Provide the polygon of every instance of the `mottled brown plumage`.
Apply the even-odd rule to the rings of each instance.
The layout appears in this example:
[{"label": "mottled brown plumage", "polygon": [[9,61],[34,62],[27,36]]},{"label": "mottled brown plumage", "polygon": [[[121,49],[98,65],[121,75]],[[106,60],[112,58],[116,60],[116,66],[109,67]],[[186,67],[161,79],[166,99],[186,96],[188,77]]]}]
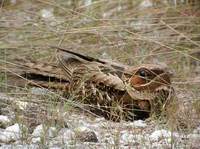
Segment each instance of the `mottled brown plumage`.
[{"label": "mottled brown plumage", "polygon": [[107,118],[116,120],[125,119],[129,119],[144,118],[149,116],[149,114],[155,111],[160,112],[165,106],[167,102],[171,99],[173,91],[170,80],[171,75],[167,68],[159,65],[142,65],[138,67],[133,67],[116,63],[111,62],[86,56],[64,49],[55,47],[61,51],[58,57],[61,65],[67,76],[70,81],[70,85],[69,89],[70,95],[81,101],[85,104],[90,105],[90,109],[97,114],[103,115]]},{"label": "mottled brown plumage", "polygon": [[31,61],[22,61],[18,60],[19,64],[20,70],[17,74],[28,79],[28,83],[34,85],[62,90],[70,97],[66,99],[77,100],[79,104],[80,102],[88,107],[93,112],[97,114],[113,120],[119,120],[124,119],[129,120],[141,118],[145,118],[154,113],[159,114],[161,111],[166,109],[166,107],[171,101],[174,95],[173,89],[170,81],[171,75],[167,68],[159,65],[149,64],[137,66],[139,67],[125,65],[101,59],[97,59],[64,49],[57,47],[52,47],[59,50],[58,55],[59,64],[55,65],[42,62],[42,63]]}]

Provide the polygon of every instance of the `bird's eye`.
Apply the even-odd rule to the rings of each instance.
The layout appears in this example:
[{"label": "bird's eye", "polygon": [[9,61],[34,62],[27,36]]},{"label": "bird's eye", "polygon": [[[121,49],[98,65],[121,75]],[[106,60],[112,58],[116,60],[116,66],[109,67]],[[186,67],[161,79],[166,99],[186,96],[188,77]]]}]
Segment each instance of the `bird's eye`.
[{"label": "bird's eye", "polygon": [[140,70],[139,72],[139,76],[144,77],[148,76],[147,75],[147,72],[144,70]]}]

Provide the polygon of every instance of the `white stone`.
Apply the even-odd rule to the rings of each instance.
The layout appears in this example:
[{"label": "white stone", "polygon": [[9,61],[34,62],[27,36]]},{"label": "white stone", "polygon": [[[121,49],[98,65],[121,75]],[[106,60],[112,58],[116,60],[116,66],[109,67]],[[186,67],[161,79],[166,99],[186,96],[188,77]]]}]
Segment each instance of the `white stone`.
[{"label": "white stone", "polygon": [[23,131],[22,129],[26,129],[26,130],[28,129],[24,126],[19,127],[21,126],[20,125],[16,123],[16,124],[13,125],[6,128],[3,133],[0,134],[0,141],[4,142],[8,142],[6,143],[13,141],[19,140],[22,135]]},{"label": "white stone", "polygon": [[1,146],[0,149],[36,149],[40,148],[39,145],[33,144],[22,144],[24,145],[18,144],[13,144],[15,145],[11,144],[5,144]]},{"label": "white stone", "polygon": [[147,126],[147,124],[142,120],[138,120],[133,122],[133,126],[138,127],[139,127],[143,128]]},{"label": "white stone", "polygon": [[0,123],[5,125],[11,122],[11,120],[7,117],[9,116],[0,115]]},{"label": "white stone", "polygon": [[73,140],[75,139],[75,133],[71,130],[67,128],[64,128],[60,130],[58,134],[57,140],[59,140],[59,142],[63,142],[63,143],[67,144]]},{"label": "white stone", "polygon": [[173,137],[171,136],[178,137],[178,134],[176,133],[172,133],[172,132],[167,130],[161,129],[162,130],[157,130],[153,132],[150,136],[150,140],[154,141],[158,141],[162,139],[167,139]]},{"label": "white stone", "polygon": [[56,127],[50,127],[48,130],[48,136],[52,138],[55,137],[55,136],[57,132],[57,131]]},{"label": "white stone", "polygon": [[127,133],[125,133],[121,135],[120,139],[120,143],[123,144],[131,144],[135,143],[135,135]]},{"label": "white stone", "polygon": [[147,142],[145,141],[149,140],[148,138],[148,134],[143,135],[141,134],[134,134],[134,132],[130,132],[126,130],[125,130],[121,132],[120,141],[121,144],[125,144],[125,145],[129,144],[133,144],[137,142],[140,143]]},{"label": "white stone", "polygon": [[193,139],[199,139],[200,141],[200,134],[190,134],[189,133],[188,138]]},{"label": "white stone", "polygon": [[43,125],[41,124],[42,125],[38,125],[34,130],[32,134],[33,137],[40,137],[42,135],[43,131]]},{"label": "white stone", "polygon": [[34,130],[32,134],[32,136],[36,138],[41,137],[44,135],[47,135],[49,137],[55,137],[55,136],[57,129],[54,127],[50,127],[46,129],[45,129],[43,125],[41,124],[42,125],[38,125]]},{"label": "white stone", "polygon": [[35,137],[37,138],[32,138],[32,143],[37,144],[35,143],[40,143],[41,141],[41,137]]}]

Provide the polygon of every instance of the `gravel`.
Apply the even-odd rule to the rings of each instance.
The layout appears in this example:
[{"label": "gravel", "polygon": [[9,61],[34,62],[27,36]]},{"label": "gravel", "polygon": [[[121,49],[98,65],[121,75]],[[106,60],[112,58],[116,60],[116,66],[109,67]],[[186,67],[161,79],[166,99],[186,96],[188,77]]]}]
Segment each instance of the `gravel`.
[{"label": "gravel", "polygon": [[[64,148],[112,148],[116,147],[123,148],[169,148],[173,146],[175,148],[187,147],[188,148],[194,147],[198,148],[200,143],[200,128],[199,126],[192,131],[186,135],[180,132],[172,132],[152,120],[145,121],[141,120],[130,122],[123,121],[119,122],[108,121],[101,117],[96,117],[91,115],[87,113],[83,113],[79,110],[73,110],[62,113],[63,121],[66,123],[67,127],[63,125],[58,125],[59,121],[51,124],[44,121],[46,123],[41,123],[38,125],[34,126],[33,131],[25,131],[29,129],[24,124],[16,123],[12,126],[13,117],[12,120],[6,115],[0,115],[0,123],[5,125],[0,130],[0,141],[1,145],[0,149],[15,148],[23,149],[30,148],[43,148],[43,147],[55,149]],[[8,97],[4,96],[3,99],[11,99]],[[28,141],[27,145],[24,139]],[[25,134],[27,138],[23,138]]]}]

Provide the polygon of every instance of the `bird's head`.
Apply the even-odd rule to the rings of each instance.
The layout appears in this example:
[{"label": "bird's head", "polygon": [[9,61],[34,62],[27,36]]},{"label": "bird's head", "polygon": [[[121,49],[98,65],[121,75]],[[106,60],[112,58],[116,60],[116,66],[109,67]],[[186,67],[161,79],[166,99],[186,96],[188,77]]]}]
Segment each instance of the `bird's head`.
[{"label": "bird's head", "polygon": [[137,68],[132,71],[133,75],[132,76],[129,80],[130,85],[135,89],[139,91],[148,90],[151,92],[153,92],[158,88],[161,86],[169,86],[171,83],[170,79],[172,75],[172,74],[168,69],[168,68],[158,65],[143,65]]}]

